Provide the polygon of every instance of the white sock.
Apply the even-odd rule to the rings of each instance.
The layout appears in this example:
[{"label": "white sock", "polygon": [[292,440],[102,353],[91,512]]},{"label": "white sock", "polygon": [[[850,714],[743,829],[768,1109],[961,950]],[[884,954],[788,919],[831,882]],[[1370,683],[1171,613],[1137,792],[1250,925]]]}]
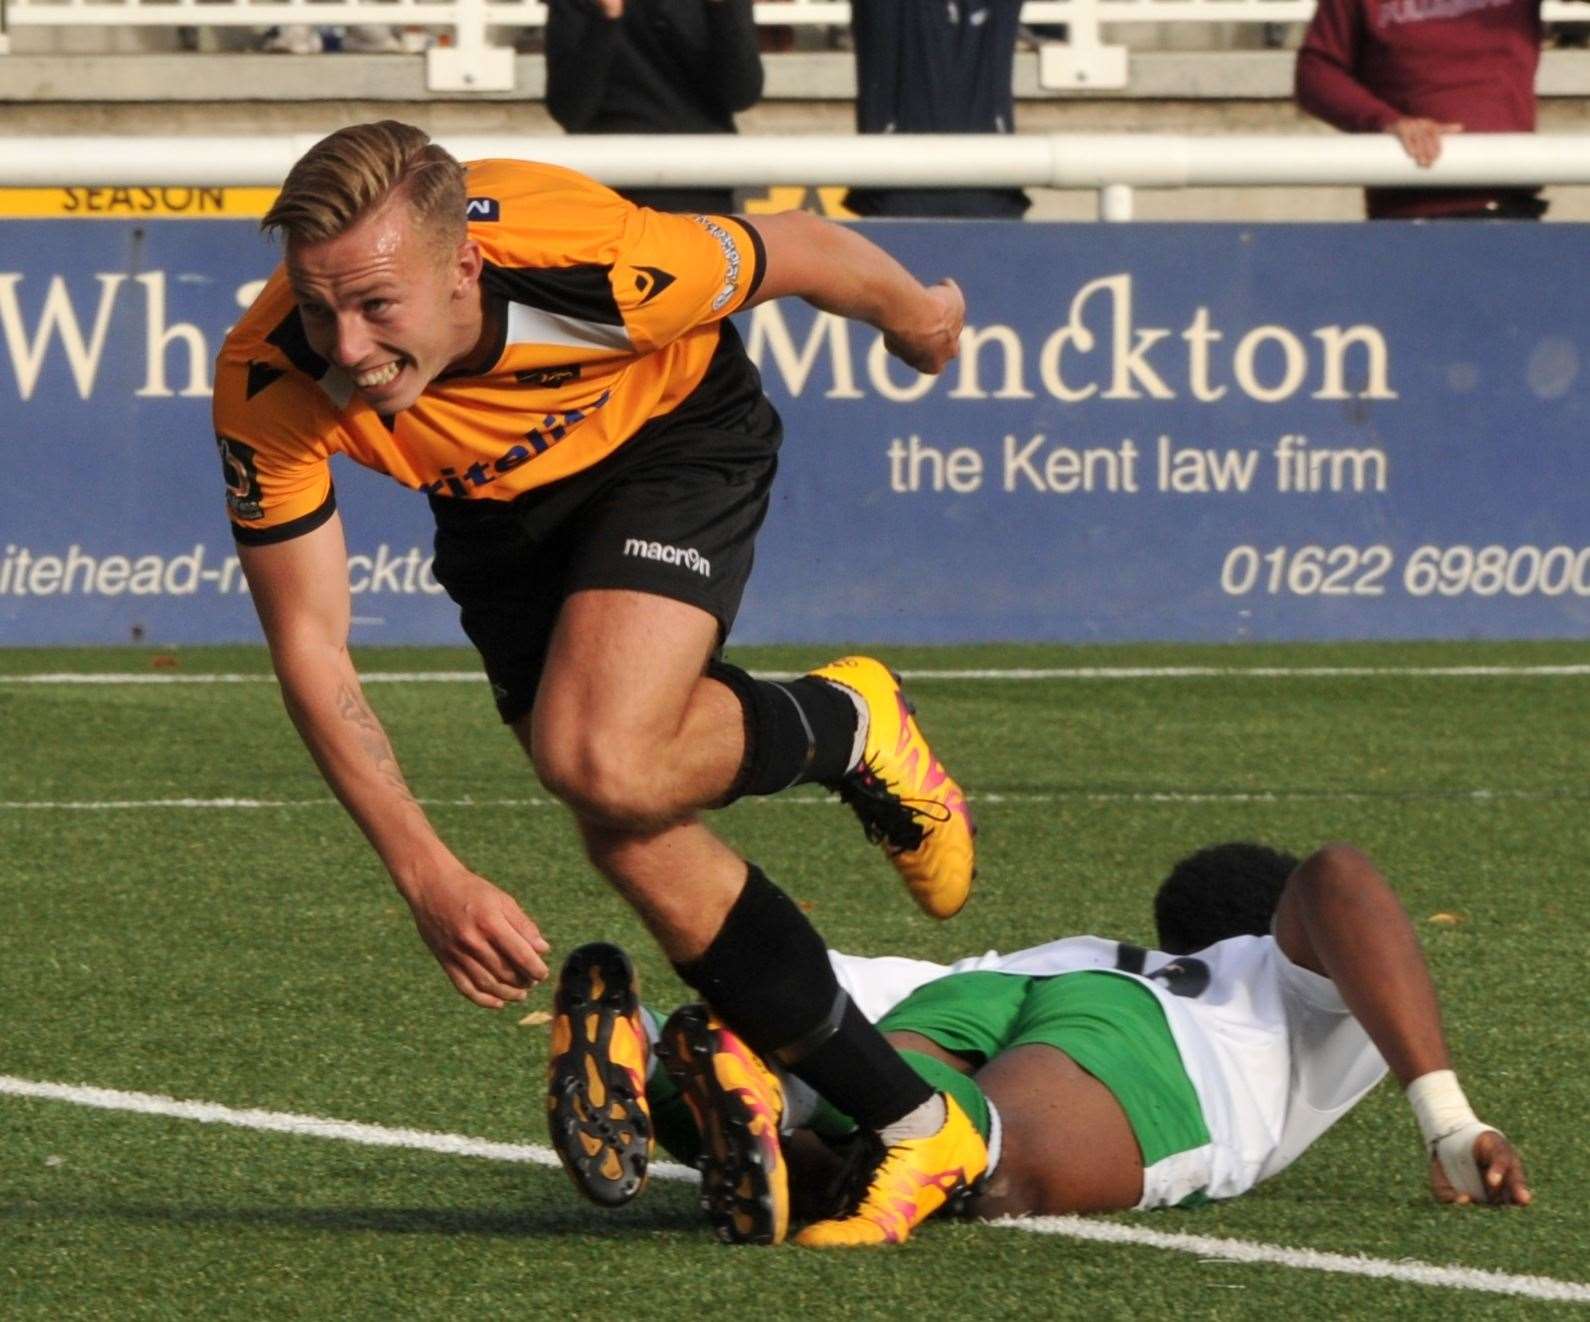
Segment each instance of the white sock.
[{"label": "white sock", "polygon": [[870,713],[867,705],[859,694],[845,686],[838,685],[852,701],[857,713],[857,724],[847,768],[847,773],[856,769],[861,763],[870,726]]},{"label": "white sock", "polygon": [[808,1084],[769,1061],[768,1066],[779,1078],[784,1091],[784,1114],[781,1129],[785,1132],[804,1127],[817,1111],[819,1099],[815,1090]]},{"label": "white sock", "polygon": [[987,1144],[988,1159],[983,1179],[993,1175],[999,1163],[1002,1153],[1003,1126],[1000,1114],[992,1099],[987,1100],[990,1122],[990,1132]]},{"label": "white sock", "polygon": [[662,1067],[656,1049],[660,1040],[661,1018],[644,1003],[639,1006],[641,1020],[646,1032],[649,1047],[647,1077],[648,1083]]},{"label": "white sock", "polygon": [[879,1135],[885,1146],[892,1146],[905,1141],[926,1138],[938,1132],[943,1126],[947,1118],[947,1109],[944,1094],[935,1092],[929,1099],[898,1120],[880,1130]]}]

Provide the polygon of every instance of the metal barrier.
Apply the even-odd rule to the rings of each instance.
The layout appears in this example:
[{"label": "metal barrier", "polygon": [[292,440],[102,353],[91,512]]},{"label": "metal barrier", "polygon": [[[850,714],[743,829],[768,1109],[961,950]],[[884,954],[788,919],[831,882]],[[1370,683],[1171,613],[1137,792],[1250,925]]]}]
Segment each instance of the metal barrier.
[{"label": "metal barrier", "polygon": [[[1006,186],[1099,190],[1101,220],[1131,220],[1134,188],[1310,186],[1425,186],[1590,184],[1590,134],[1473,134],[1446,138],[1440,160],[1430,169],[1417,168],[1390,135],[1290,136],[1224,135],[1202,137],[1140,134],[1021,134],[1009,136],[949,135],[718,137],[706,153],[698,136],[441,136],[440,141],[462,159],[518,157],[571,166],[615,186],[759,186],[824,183],[881,186]],[[0,187],[274,186],[319,134],[247,137],[0,137]]]},{"label": "metal barrier", "polygon": [[[0,55],[9,49],[9,30],[25,27],[123,27],[262,28],[281,24],[409,26],[439,30],[446,41],[426,51],[428,88],[433,91],[502,91],[514,88],[513,50],[492,43],[490,29],[537,28],[545,23],[546,5],[539,0],[0,0]],[[1128,77],[1127,48],[1105,42],[1106,27],[1151,24],[1279,24],[1307,21],[1314,9],[1314,0],[1028,0],[1021,11],[1024,24],[1066,26],[1066,41],[1043,41],[1039,48],[1039,83],[1054,89],[1125,87]],[[836,0],[761,0],[753,7],[759,25],[844,26],[850,22],[850,5]],[[1541,13],[1547,21],[1586,21],[1585,5],[1575,0],[1546,0]]]}]

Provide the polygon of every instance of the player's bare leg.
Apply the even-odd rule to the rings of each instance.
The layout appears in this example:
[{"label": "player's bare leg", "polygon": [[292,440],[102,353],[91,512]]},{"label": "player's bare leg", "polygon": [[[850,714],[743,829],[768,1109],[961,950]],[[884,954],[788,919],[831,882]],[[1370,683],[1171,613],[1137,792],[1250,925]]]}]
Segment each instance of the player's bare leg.
[{"label": "player's bare leg", "polygon": [[717,623],[704,609],[636,591],[589,590],[572,595],[559,614],[534,715],[518,727],[544,781],[586,818],[630,829],[665,826],[695,810],[741,794],[766,795],[808,780],[838,791],[905,881],[916,902],[933,917],[949,918],[966,903],[975,871],[974,831],[964,794],[929,747],[896,678],[882,663],[867,657],[845,657],[790,683],[770,683],[717,660],[708,665],[717,640]]},{"label": "player's bare leg", "polygon": [[576,593],[564,604],[552,639],[534,712],[514,725],[545,784],[585,820],[633,830],[664,827],[722,799],[732,783],[744,751],[744,723],[739,702],[726,686],[704,677],[708,661],[717,644],[718,624],[708,612],[678,601],[634,591],[604,590]]},{"label": "player's bare leg", "polygon": [[548,788],[571,806],[592,864],[629,900],[673,962],[689,961],[703,953],[746,883],[746,863],[695,819],[695,811],[722,799],[743,757],[743,722],[738,702],[726,687],[702,675],[717,638],[717,623],[706,611],[658,596],[628,591],[592,591],[572,595],[559,618],[535,711],[514,726]]},{"label": "player's bare leg", "polygon": [[[603,590],[574,593],[559,613],[533,714],[515,726],[545,784],[574,810],[590,859],[642,916],[681,975],[758,1053],[776,1058],[868,1129],[889,1137],[944,1129],[945,1102],[904,1063],[837,985],[823,941],[790,898],[693,819],[695,811],[728,798],[749,765],[746,731],[753,725],[744,697],[704,673],[717,639],[717,623],[709,613],[684,603],[631,591]],[[809,699],[851,719],[842,740],[828,738],[821,759],[845,771],[855,725],[851,701],[822,680],[807,680]],[[791,782],[786,778],[747,792],[769,792]],[[982,1147],[974,1130],[967,1145]]]},{"label": "player's bare leg", "polygon": [[1142,1198],[1143,1166],[1139,1146],[1124,1112],[1108,1088],[1057,1048],[1031,1043],[1003,1052],[974,1075],[1003,1121],[1003,1148],[997,1168],[968,1207],[972,1215],[991,1218],[1009,1215],[1076,1213],[1130,1209]]}]

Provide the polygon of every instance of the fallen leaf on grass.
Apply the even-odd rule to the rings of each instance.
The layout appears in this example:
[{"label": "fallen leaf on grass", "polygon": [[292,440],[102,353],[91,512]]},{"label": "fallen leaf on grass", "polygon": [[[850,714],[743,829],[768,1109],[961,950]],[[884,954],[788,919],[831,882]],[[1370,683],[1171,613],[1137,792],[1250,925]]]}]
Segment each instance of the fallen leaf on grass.
[{"label": "fallen leaf on grass", "polygon": [[528,1013],[518,1021],[520,1026],[537,1026],[550,1023],[553,1017],[551,1013],[543,1010],[536,1010]]}]

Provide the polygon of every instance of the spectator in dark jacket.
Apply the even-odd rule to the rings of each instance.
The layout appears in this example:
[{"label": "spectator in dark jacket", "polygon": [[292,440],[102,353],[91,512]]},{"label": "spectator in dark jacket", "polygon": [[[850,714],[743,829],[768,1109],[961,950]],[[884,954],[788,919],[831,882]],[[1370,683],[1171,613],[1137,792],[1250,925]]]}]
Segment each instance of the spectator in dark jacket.
[{"label": "spectator in dark jacket", "polygon": [[[1538,0],[1320,0],[1297,58],[1296,97],[1303,110],[1349,133],[1386,132],[1396,136],[1410,157],[1426,168],[1439,157],[1443,135],[1456,132],[1533,132],[1536,116],[1534,85],[1542,34]],[[1365,195],[1369,218],[1537,218],[1546,209],[1536,189],[1495,187],[1478,189],[1370,188]]]},{"label": "spectator in dark jacket", "polygon": [[[547,108],[568,133],[734,133],[734,113],[752,106],[761,96],[763,76],[750,0],[549,0],[546,28]],[[652,188],[620,190],[634,202],[662,210],[725,213],[734,210],[732,188]]]},{"label": "spectator in dark jacket", "polygon": [[[857,68],[857,127],[859,133],[1013,133],[1014,127],[1013,68],[1021,0],[852,0],[852,22]],[[858,215],[900,217],[1022,217],[1031,202],[1018,188],[852,188],[845,204]]]}]

